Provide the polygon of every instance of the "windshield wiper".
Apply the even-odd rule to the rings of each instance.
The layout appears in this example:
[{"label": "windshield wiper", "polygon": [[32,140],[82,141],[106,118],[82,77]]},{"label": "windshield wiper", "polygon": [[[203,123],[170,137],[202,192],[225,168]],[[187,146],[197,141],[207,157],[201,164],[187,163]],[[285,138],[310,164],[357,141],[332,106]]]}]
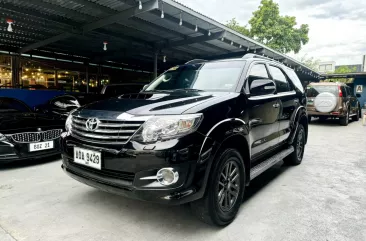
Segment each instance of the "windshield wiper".
[{"label": "windshield wiper", "polygon": [[189,91],[193,91],[197,92],[200,91],[204,91],[200,89],[186,88],[182,88],[180,89],[173,89],[176,90],[180,90]]}]

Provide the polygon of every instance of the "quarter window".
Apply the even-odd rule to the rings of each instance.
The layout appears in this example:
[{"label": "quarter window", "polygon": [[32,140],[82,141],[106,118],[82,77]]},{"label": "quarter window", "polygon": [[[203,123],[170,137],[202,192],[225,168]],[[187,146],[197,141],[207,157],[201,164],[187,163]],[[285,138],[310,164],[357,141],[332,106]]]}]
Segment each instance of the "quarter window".
[{"label": "quarter window", "polygon": [[290,86],[285,75],[284,74],[279,68],[273,66],[269,66],[270,71],[272,75],[273,79],[275,82],[277,90],[278,93],[282,92],[286,92],[291,90]]}]

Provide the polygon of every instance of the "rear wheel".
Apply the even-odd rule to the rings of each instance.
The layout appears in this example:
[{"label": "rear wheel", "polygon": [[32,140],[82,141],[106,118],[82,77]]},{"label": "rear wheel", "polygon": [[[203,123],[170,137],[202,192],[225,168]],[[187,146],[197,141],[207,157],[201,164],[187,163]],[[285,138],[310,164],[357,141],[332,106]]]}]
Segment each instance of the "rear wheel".
[{"label": "rear wheel", "polygon": [[355,121],[359,121],[360,115],[360,109],[359,104],[356,112],[354,116],[352,116],[352,120]]},{"label": "rear wheel", "polygon": [[294,152],[292,153],[284,159],[285,164],[290,165],[297,165],[301,164],[303,158],[305,147],[306,138],[304,126],[301,124],[299,124],[295,138],[294,143],[293,141]]},{"label": "rear wheel", "polygon": [[207,189],[205,195],[202,199],[192,202],[191,207],[196,216],[203,221],[209,224],[219,226],[225,226],[231,223],[235,218],[240,207],[245,188],[245,169],[243,160],[239,152],[234,149],[227,148],[223,151],[214,161],[210,178],[207,184]]},{"label": "rear wheel", "polygon": [[349,122],[349,111],[348,109],[345,115],[346,116],[340,117],[340,125],[345,126],[347,126]]}]

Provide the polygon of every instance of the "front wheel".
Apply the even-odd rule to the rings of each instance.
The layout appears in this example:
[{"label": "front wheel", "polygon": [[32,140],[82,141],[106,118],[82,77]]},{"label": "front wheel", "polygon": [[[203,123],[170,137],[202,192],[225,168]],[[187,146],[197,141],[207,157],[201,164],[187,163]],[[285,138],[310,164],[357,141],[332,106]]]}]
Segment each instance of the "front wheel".
[{"label": "front wheel", "polygon": [[284,159],[285,164],[290,165],[297,165],[301,164],[303,158],[305,147],[306,137],[305,133],[305,129],[303,125],[301,124],[299,124],[293,144],[292,144],[294,148],[294,152],[292,153]]},{"label": "front wheel", "polygon": [[244,162],[239,152],[234,149],[229,148],[220,153],[214,161],[211,174],[207,185],[207,189],[205,195],[202,199],[192,202],[191,205],[192,210],[197,217],[208,224],[219,226],[225,226],[231,223],[235,218],[240,207],[245,188],[245,169]]}]

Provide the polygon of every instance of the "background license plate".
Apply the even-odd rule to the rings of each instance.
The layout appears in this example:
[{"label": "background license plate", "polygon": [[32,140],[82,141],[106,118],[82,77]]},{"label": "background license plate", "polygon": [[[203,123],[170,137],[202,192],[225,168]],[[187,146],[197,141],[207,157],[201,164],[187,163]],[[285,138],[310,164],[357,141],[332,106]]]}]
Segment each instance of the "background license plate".
[{"label": "background license plate", "polygon": [[74,147],[74,162],[80,164],[91,167],[97,169],[101,170],[101,153],[96,151],[89,150],[77,147]]},{"label": "background license plate", "polygon": [[51,149],[55,148],[54,147],[54,142],[52,141],[47,141],[47,142],[31,143],[29,145],[29,151],[32,152],[44,150]]}]

